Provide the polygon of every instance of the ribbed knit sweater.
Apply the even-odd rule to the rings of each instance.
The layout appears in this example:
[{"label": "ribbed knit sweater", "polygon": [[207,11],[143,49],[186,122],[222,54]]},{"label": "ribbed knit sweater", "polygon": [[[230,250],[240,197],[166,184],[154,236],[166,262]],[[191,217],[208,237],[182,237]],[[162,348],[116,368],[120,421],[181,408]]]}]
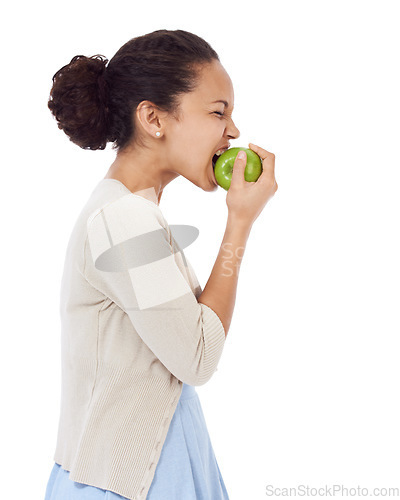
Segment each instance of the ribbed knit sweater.
[{"label": "ribbed knit sweater", "polygon": [[70,473],[71,480],[109,490],[133,500],[144,500],[148,493],[168,430],[182,390],[182,383],[197,386],[205,384],[215,372],[225,344],[225,332],[219,317],[211,308],[196,301],[202,291],[192,267],[174,238],[160,208],[153,188],[134,193],[116,179],[102,179],[95,188],[78,217],[68,243],[61,284],[60,305],[61,331],[61,399],[59,425],[54,460]]}]

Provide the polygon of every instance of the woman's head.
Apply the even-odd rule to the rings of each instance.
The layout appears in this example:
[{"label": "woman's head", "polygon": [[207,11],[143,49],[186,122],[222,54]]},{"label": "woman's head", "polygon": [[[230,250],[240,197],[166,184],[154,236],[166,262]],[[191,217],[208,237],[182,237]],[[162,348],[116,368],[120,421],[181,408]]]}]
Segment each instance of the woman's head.
[{"label": "woman's head", "polygon": [[[174,171],[192,180],[179,166],[182,160],[199,166],[197,161],[193,161],[193,155],[200,155],[200,165],[205,161],[203,157],[206,153],[209,161],[219,146],[227,145],[229,139],[239,135],[230,117],[233,107],[233,90],[230,78],[220,63],[218,55],[206,41],[194,34],[181,30],[158,30],[151,33],[131,39],[120,48],[109,62],[104,56],[76,56],[54,75],[48,106],[58,122],[58,127],[68,135],[71,141],[84,149],[105,149],[107,142],[113,142],[113,148],[119,153],[129,152],[134,148],[154,149],[176,167]],[[219,99],[228,100],[228,107],[224,112],[224,104],[211,102]],[[224,113],[222,117],[216,113]]]},{"label": "woman's head", "polygon": [[217,53],[200,37],[182,30],[159,30],[154,32],[131,39],[121,47],[107,65],[108,60],[98,55],[90,57],[76,56],[53,76],[53,84],[48,105],[58,122],[58,126],[69,136],[71,141],[84,149],[105,149],[107,142],[114,142],[113,149],[121,150],[134,140],[136,132],[132,118],[139,103],[144,100],[149,100],[161,109],[173,115],[177,114],[180,95],[190,91],[196,86],[198,68],[202,65],[219,59]]}]

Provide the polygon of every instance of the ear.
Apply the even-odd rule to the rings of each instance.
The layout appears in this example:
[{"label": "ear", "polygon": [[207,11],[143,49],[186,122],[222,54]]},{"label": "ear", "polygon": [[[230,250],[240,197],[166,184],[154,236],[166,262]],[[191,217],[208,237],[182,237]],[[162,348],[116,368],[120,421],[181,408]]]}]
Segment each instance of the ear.
[{"label": "ear", "polygon": [[163,132],[163,118],[164,114],[153,102],[146,100],[141,102],[138,106],[136,110],[136,116],[138,121],[146,132],[153,137],[156,137],[156,132]]}]

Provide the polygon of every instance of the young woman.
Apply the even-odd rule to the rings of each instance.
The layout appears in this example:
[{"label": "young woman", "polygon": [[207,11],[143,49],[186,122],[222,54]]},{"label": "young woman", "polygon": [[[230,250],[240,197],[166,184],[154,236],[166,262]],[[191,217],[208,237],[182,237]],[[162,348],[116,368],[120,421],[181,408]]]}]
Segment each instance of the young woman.
[{"label": "young woman", "polygon": [[174,238],[159,206],[164,187],[180,174],[205,191],[214,191],[218,188],[213,171],[213,157],[218,150],[229,148],[231,139],[239,138],[239,132],[232,119],[234,97],[232,84],[215,51],[200,37],[182,30],[160,30],[132,39],[122,46],[110,61],[100,56],[77,56],[55,74],[48,105],[60,128],[82,149],[104,149],[109,141],[118,154],[104,177],[99,181],[77,219],[68,244],[62,281],[60,306],[62,379],[60,416],[54,464],[47,486],[45,500],[115,500],[123,498],[134,500],[224,500],[229,498],[214,453],[195,386],[205,384],[217,369],[234,309],[239,267],[252,225],[277,188],[274,172],[275,155],[257,146],[248,144],[263,159],[263,172],[255,184],[244,181],[245,158],[236,157],[230,189],[226,198],[228,209],[227,224],[220,251],[205,289],[201,289],[193,269]]}]

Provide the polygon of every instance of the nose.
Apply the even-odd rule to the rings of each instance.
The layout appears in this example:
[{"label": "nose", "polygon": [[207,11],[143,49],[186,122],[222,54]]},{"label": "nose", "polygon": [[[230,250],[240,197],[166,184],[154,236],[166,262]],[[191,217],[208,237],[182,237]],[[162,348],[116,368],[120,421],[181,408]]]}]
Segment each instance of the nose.
[{"label": "nose", "polygon": [[227,134],[229,137],[230,138],[235,139],[239,138],[240,134],[240,132],[239,130],[234,123],[231,117],[230,120],[229,124],[227,128]]}]

